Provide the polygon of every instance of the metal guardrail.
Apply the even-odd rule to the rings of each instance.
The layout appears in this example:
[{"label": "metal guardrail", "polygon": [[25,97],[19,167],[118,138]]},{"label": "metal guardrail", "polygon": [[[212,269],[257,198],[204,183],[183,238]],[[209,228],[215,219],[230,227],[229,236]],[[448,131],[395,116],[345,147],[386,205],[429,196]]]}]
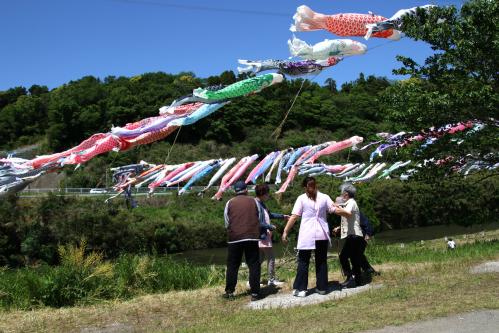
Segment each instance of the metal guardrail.
[{"label": "metal guardrail", "polygon": [[[104,188],[95,188],[99,190],[106,190],[106,192],[96,193],[91,193],[92,188],[28,188],[18,193],[18,196],[24,198],[39,197],[52,192],[58,196],[109,196],[116,195],[118,192],[111,188],[106,189]],[[159,187],[154,190],[154,195],[170,195],[175,194],[183,187],[173,187],[169,188],[163,187]],[[138,188],[132,187],[131,191],[134,196],[145,196],[149,194],[149,188],[145,187],[143,188]],[[205,186],[194,186],[186,193],[192,192],[199,193]],[[215,185],[212,189],[219,189]]]},{"label": "metal guardrail", "polygon": [[[117,194],[118,192],[111,188],[27,188],[22,191],[18,192],[18,196],[27,198],[30,197],[38,197],[41,195],[49,193],[53,193],[59,196],[109,196]],[[157,187],[154,191],[154,195],[169,195],[176,194],[183,186],[177,186],[175,187]],[[150,189],[146,187],[137,188],[133,187],[131,189],[133,195],[142,196],[148,195]],[[193,186],[185,193],[198,193],[203,190],[206,186]],[[107,192],[97,193],[91,193],[91,189],[104,190]],[[247,187],[249,192],[253,192],[255,187],[251,185]],[[218,186],[212,186],[211,190],[218,190]],[[274,188],[276,185],[269,184],[270,188]],[[232,192],[231,187],[226,192]]]},{"label": "metal guardrail", "polygon": [[[64,194],[115,194],[117,193],[114,189],[110,188],[27,188],[20,192],[22,194],[29,194],[48,193],[50,192]],[[153,193],[168,193],[177,191],[182,187],[157,187]],[[148,193],[150,188],[144,187],[138,188],[132,187],[131,190],[133,194]],[[205,186],[193,186],[190,191],[201,191]],[[92,189],[100,190],[104,190],[107,192],[99,193],[90,193]],[[214,189],[219,188],[217,187],[213,187]]]}]

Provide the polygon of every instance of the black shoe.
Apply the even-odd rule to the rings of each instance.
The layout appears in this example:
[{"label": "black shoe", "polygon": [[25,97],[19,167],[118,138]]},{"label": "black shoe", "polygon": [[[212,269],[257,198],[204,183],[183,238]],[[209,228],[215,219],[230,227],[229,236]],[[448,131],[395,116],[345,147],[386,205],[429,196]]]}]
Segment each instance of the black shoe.
[{"label": "black shoe", "polygon": [[251,294],[251,301],[254,302],[252,301],[257,301],[261,299],[261,295],[259,294]]},{"label": "black shoe", "polygon": [[235,297],[234,293],[230,292],[232,293],[227,292],[225,293],[221,296],[225,299],[230,300],[234,300],[235,298]]},{"label": "black shoe", "polygon": [[374,269],[374,268],[371,267],[366,270],[364,271],[368,274],[375,276],[379,276],[380,274],[379,272]]},{"label": "black shoe", "polygon": [[357,284],[355,280],[352,276],[349,276],[342,284],[341,282],[341,287],[346,289],[350,288],[354,288],[358,285]]},{"label": "black shoe", "polygon": [[346,279],[342,282],[341,281],[340,285],[346,284],[349,280],[353,278],[353,275],[346,275]]},{"label": "black shoe", "polygon": [[317,294],[321,295],[325,295],[327,294],[327,290],[319,290],[318,288],[314,289],[316,290]]}]

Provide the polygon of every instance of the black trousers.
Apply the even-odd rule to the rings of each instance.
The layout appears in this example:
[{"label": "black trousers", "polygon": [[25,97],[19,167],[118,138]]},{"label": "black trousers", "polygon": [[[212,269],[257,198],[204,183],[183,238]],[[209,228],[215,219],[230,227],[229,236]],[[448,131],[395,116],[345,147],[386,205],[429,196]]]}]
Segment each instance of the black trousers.
[{"label": "black trousers", "polygon": [[[328,277],[327,258],[328,240],[320,240],[315,242],[315,265],[316,271],[317,289],[323,291],[327,291]],[[296,277],[293,284],[293,289],[301,291],[307,290],[308,284],[308,271],[312,250],[299,250],[298,255],[298,264]]]},{"label": "black trousers", "polygon": [[226,286],[225,291],[228,293],[234,293],[237,282],[238,272],[241,264],[243,252],[244,254],[246,263],[249,269],[249,280],[251,292],[253,294],[258,294],[260,291],[260,282],[261,268],[259,258],[259,252],[258,241],[245,241],[241,242],[228,244],[226,278]]},{"label": "black trousers", "polygon": [[364,238],[360,236],[354,235],[350,235],[346,237],[345,242],[339,256],[341,266],[344,273],[347,277],[354,276],[357,283],[361,282],[361,259],[366,246]]}]

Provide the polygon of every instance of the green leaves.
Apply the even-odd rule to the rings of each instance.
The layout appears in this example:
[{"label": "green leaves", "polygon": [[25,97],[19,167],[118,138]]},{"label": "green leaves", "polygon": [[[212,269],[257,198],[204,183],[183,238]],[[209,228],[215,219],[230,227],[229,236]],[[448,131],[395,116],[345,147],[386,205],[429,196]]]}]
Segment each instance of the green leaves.
[{"label": "green leaves", "polygon": [[[427,58],[422,66],[407,56],[397,56],[403,67],[393,71],[395,74],[410,75],[410,79],[401,81],[389,87],[382,93],[381,100],[391,121],[405,123],[405,129],[415,131],[425,128],[474,119],[486,121],[491,117],[497,118],[499,114],[499,98],[497,80],[499,69],[499,6],[496,1],[480,0],[472,0],[464,4],[459,12],[452,6],[434,8],[428,13],[419,11],[417,16],[404,19],[403,29],[405,34],[413,39],[426,41],[437,52]],[[493,144],[497,137],[497,131],[483,131],[480,136],[486,135],[480,146],[476,146],[471,150],[461,150],[455,158],[461,157],[472,152],[477,156],[494,151]],[[445,140],[427,152],[424,156],[445,157],[457,152],[454,145]]]}]

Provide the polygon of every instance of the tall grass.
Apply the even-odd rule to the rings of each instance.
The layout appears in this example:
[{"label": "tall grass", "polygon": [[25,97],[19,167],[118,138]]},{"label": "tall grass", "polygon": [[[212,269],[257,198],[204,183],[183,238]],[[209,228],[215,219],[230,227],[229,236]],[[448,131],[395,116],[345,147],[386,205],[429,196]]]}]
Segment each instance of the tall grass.
[{"label": "tall grass", "polygon": [[124,255],[119,258],[114,265],[114,282],[116,285],[116,295],[121,298],[126,298],[139,294],[165,292],[173,290],[189,290],[219,284],[224,278],[224,271],[221,267],[209,266],[200,266],[189,263],[186,261],[176,261],[167,257],[160,257],[129,255]]},{"label": "tall grass", "polygon": [[[224,267],[216,266],[202,266],[172,259],[166,256],[154,256],[122,255],[112,262],[106,262],[100,252],[86,252],[86,242],[81,242],[79,246],[69,246],[59,247],[60,266],[43,265],[35,268],[7,269],[0,269],[0,309],[31,309],[44,306],[59,307],[94,303],[105,300],[119,300],[152,293],[162,293],[174,290],[186,290],[221,284],[224,279]],[[372,264],[392,263],[411,263],[426,262],[430,263],[459,262],[469,259],[485,259],[495,257],[499,251],[499,239],[481,240],[461,245],[453,251],[446,250],[445,245],[434,241],[389,245],[373,242],[367,248],[367,256]],[[282,277],[291,278],[294,274],[295,264],[278,267],[278,274]],[[334,271],[339,270],[338,260],[329,261],[329,270]],[[240,275],[244,279],[247,273],[244,269]]]},{"label": "tall grass", "polygon": [[195,266],[186,262],[178,262],[166,257],[156,257],[132,255],[125,255],[120,257],[113,263],[104,261],[101,253],[95,252],[86,253],[86,242],[81,242],[79,246],[67,246],[59,248],[60,265],[55,267],[44,265],[34,268],[23,268],[15,270],[7,269],[0,270],[0,308],[9,309],[30,309],[42,306],[60,307],[94,303],[99,301],[113,299],[124,299],[139,295],[177,290],[192,289],[217,284],[224,278],[223,269],[212,266]]}]

